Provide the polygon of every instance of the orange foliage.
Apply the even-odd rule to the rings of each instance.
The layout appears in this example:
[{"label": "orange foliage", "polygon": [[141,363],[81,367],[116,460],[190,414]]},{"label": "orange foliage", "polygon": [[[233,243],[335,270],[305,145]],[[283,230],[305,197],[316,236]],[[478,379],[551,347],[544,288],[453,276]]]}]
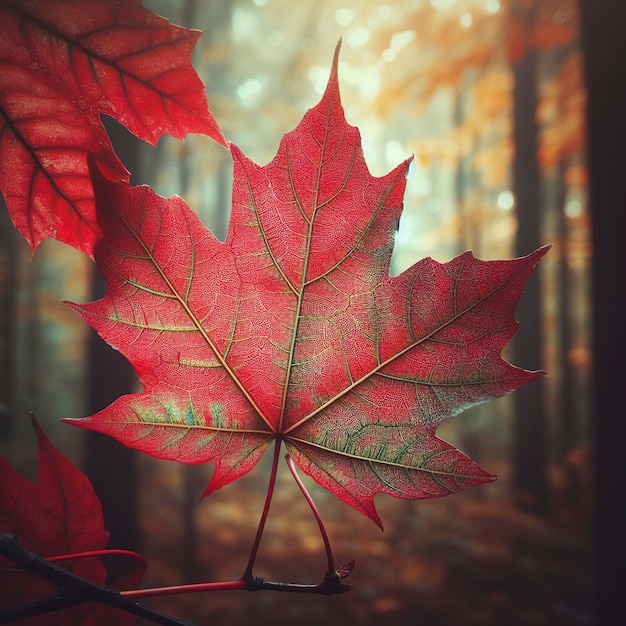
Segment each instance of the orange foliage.
[{"label": "orange foliage", "polygon": [[586,133],[583,115],[586,104],[586,96],[583,79],[582,59],[579,52],[572,52],[562,64],[559,72],[548,89],[539,111],[539,118],[543,123],[539,156],[540,165],[545,168],[553,167],[563,158],[582,153],[586,144]]},{"label": "orange foliage", "polygon": [[569,45],[576,39],[579,27],[579,16],[575,0],[511,0],[511,10],[505,23],[507,58],[511,64],[520,63],[529,48],[542,50]]},{"label": "orange foliage", "polygon": [[514,149],[511,139],[507,138],[493,143],[478,150],[473,160],[473,166],[481,175],[481,181],[484,186],[489,187],[494,187],[503,186],[509,178],[509,165],[511,161]]}]

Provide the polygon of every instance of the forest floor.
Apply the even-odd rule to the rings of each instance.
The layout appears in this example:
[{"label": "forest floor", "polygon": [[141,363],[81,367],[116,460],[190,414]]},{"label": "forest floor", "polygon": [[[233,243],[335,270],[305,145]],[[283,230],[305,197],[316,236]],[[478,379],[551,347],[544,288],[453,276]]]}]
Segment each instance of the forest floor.
[{"label": "forest floor", "polygon": [[[356,569],[345,582],[354,587],[349,593],[333,597],[269,592],[226,591],[167,597],[145,603],[185,621],[189,625],[244,626],[320,625],[399,626],[594,626],[594,581],[589,534],[590,505],[555,504],[549,518],[522,513],[506,500],[506,480],[443,499],[412,502],[379,496],[377,506],[386,528],[382,534],[374,524],[320,488],[310,486],[332,542],[337,566],[356,558]],[[150,566],[143,586],[236,579],[243,573],[264,500],[267,474],[259,469],[196,505],[210,474],[205,467],[182,468],[177,464],[145,459],[142,463],[142,510],[143,552]],[[279,476],[268,523],[255,568],[255,575],[281,582],[318,583],[325,572],[324,551],[314,519],[287,470]],[[197,538],[186,551],[181,546],[197,532]]]}]

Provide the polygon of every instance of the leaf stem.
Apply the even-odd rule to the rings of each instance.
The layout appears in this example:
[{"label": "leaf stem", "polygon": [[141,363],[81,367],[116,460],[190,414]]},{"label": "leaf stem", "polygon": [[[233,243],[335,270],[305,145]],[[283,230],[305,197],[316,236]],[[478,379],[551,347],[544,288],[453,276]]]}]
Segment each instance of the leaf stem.
[{"label": "leaf stem", "polygon": [[252,573],[254,565],[267,519],[276,482],[277,472],[280,454],[281,440],[276,438],[271,470],[265,503],[255,538],[251,550],[248,562],[245,570],[242,579],[248,581],[252,580]]},{"label": "leaf stem", "polygon": [[285,458],[290,471],[302,493],[307,501],[316,520],[324,543],[327,559],[327,570],[328,574],[332,574],[336,571],[335,569],[334,560],[330,543],[329,538],[318,510],[311,496],[299,476],[294,462],[290,455],[286,453]]},{"label": "leaf stem", "polygon": [[135,552],[117,549],[103,549],[99,550],[89,551],[46,557],[47,562],[54,562],[74,560],[83,558],[96,557],[118,556],[130,558],[143,565],[144,570],[147,566],[146,562],[143,556]]},{"label": "leaf stem", "polygon": [[250,581],[243,578],[233,581],[210,582],[163,587],[159,587],[124,591],[119,593],[125,598],[134,600],[142,598],[159,597],[172,595],[210,591],[245,590],[249,588]]},{"label": "leaf stem", "polygon": [[283,592],[333,595],[348,592],[351,587],[340,582],[353,568],[353,563],[349,564],[340,572],[336,572],[328,536],[314,502],[296,472],[294,464],[290,456],[286,455],[287,464],[297,483],[311,508],[320,528],[326,551],[328,563],[328,570],[322,582],[318,584],[301,584],[267,581],[252,574],[267,519],[276,482],[281,443],[280,439],[276,439],[271,471],[265,503],[246,569],[241,578],[233,581],[210,582],[124,591],[120,594],[126,599],[136,599],[181,594],[215,591],[245,590],[252,591],[265,590]]}]

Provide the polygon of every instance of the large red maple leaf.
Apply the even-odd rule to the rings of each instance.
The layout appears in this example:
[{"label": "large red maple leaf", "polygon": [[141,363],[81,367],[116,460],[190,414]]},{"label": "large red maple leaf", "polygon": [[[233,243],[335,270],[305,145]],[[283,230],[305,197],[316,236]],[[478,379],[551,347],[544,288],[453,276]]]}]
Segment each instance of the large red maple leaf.
[{"label": "large red maple leaf", "polygon": [[141,6],[140,0],[83,0],[0,0],[0,187],[15,225],[34,250],[46,237],[54,237],[90,255],[100,235],[88,165],[89,155],[109,180],[128,180],[128,173],[115,154],[100,119],[101,113],[113,117],[140,138],[153,144],[165,133],[180,138],[191,132],[204,133],[227,145],[208,108],[204,87],[191,65],[191,52],[201,32],[177,27]]},{"label": "large red maple leaf", "polygon": [[232,145],[235,168],[232,217],[226,242],[218,242],[180,198],[163,199],[148,188],[109,183],[96,175],[96,197],[104,236],[94,254],[109,286],[104,299],[74,308],[107,341],[129,358],[139,373],[145,391],[123,397],[92,417],[69,421],[75,425],[111,435],[127,445],[160,457],[187,463],[216,462],[206,495],[250,471],[274,439],[285,444],[292,458],[312,478],[381,526],[373,498],[379,492],[402,498],[426,498],[450,494],[468,486],[491,481],[494,477],[434,433],[443,420],[470,406],[501,396],[541,375],[514,367],[503,360],[500,353],[515,331],[514,311],[526,280],[546,249],[513,261],[479,261],[468,252],[444,264],[426,258],[395,278],[388,274],[394,234],[398,225],[409,160],[379,179],[370,175],[363,157],[358,129],[347,125],[340,102],[336,55],[329,84],[321,102],[306,114],[299,126],[284,137],[275,159],[265,167],[257,166]]}]

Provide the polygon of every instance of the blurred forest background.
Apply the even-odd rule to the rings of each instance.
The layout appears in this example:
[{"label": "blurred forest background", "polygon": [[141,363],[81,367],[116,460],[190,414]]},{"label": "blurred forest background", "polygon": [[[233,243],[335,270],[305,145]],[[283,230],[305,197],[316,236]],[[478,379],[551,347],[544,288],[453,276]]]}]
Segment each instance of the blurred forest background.
[{"label": "blurred forest background", "polygon": [[[280,140],[319,99],[326,84],[334,47],[343,38],[338,75],[348,121],[361,129],[365,155],[373,175],[381,175],[414,153],[392,267],[396,274],[426,255],[443,262],[469,248],[482,259],[523,256],[546,242],[554,245],[531,281],[519,309],[520,330],[506,355],[515,365],[548,371],[547,376],[511,396],[464,413],[438,432],[499,477],[499,482],[439,500],[408,502],[380,496],[376,502],[386,527],[384,533],[331,495],[311,484],[339,561],[358,560],[351,594],[330,598],[277,594],[215,593],[153,601],[153,605],[196,624],[273,624],[381,624],[589,626],[595,624],[591,529],[594,501],[592,470],[590,236],[584,120],[586,103],[577,6],[575,0],[198,0],[144,0],[145,5],[180,25],[205,29],[193,61],[207,86],[209,105],[225,135],[260,164],[272,159]],[[110,439],[57,423],[60,417],[89,415],[138,384],[125,360],[105,346],[61,301],[85,301],[102,295],[103,286],[90,261],[56,241],[46,241],[33,257],[2,211],[0,229],[0,450],[23,472],[33,477],[36,450],[26,413],[33,411],[55,444],[88,472],[102,500],[114,546],[139,550],[149,561],[146,586],[238,578],[243,571],[265,496],[267,473],[261,468],[198,505],[211,470],[208,466],[186,467],[129,451]],[[162,195],[180,194],[221,239],[225,236],[229,215],[232,172],[229,152],[202,136],[162,141],[156,149],[143,145],[107,119],[114,142],[135,183],[149,183]],[[282,473],[255,572],[271,580],[318,583],[324,571],[323,549],[314,520],[287,472]]]}]

